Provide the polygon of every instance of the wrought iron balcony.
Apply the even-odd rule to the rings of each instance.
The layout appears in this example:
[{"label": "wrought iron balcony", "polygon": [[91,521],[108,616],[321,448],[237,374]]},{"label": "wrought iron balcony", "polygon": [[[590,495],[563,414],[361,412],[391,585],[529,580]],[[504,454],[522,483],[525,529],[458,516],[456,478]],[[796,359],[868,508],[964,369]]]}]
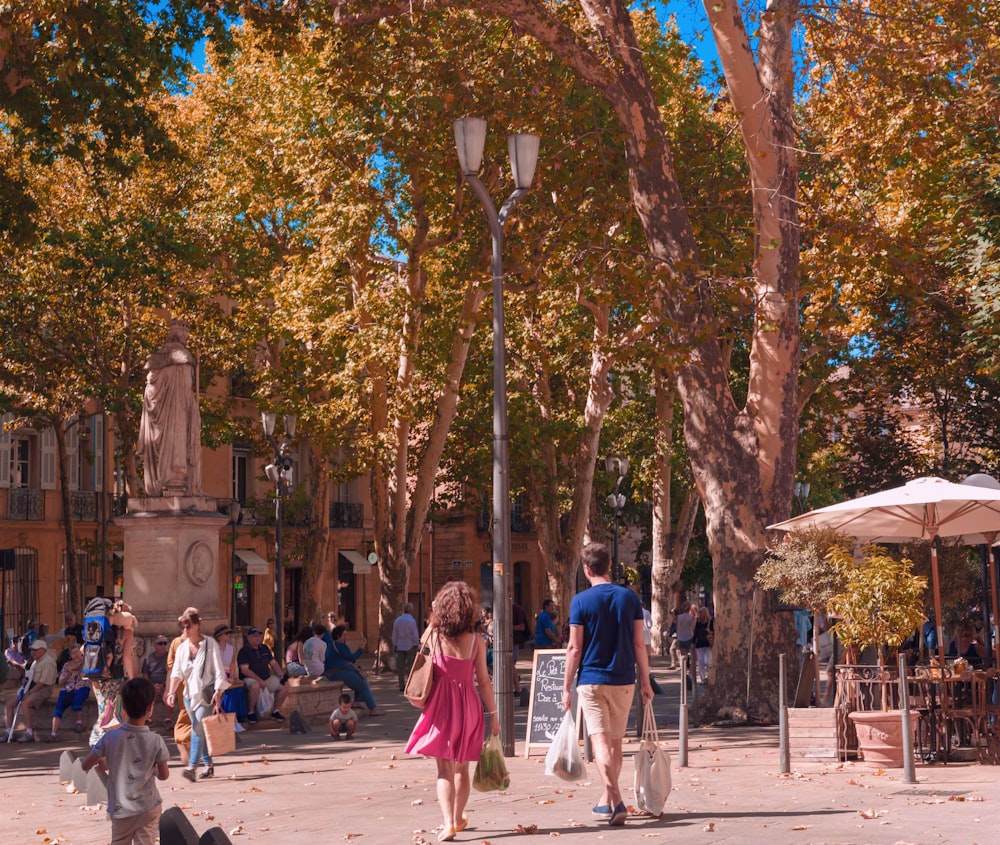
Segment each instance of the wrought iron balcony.
[{"label": "wrought iron balcony", "polygon": [[89,491],[70,491],[70,502],[73,520],[79,522],[97,522],[97,493]]},{"label": "wrought iron balcony", "polygon": [[43,490],[24,488],[11,488],[8,492],[8,513],[7,518],[11,520],[38,521],[44,521],[45,517],[44,502],[45,498]]},{"label": "wrought iron balcony", "polygon": [[330,502],[330,528],[347,528],[362,529],[364,525],[364,509],[362,504],[357,503]]}]

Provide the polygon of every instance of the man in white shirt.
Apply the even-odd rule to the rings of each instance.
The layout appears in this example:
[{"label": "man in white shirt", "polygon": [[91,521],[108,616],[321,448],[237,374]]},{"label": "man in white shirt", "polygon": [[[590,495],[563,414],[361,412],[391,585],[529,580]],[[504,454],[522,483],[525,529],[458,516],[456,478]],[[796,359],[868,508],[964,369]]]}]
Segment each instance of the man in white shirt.
[{"label": "man in white shirt", "polygon": [[404,606],[402,614],[394,621],[392,633],[392,641],[395,649],[400,693],[403,691],[420,642],[420,636],[415,619],[412,615],[413,609],[412,603],[407,602]]},{"label": "man in white shirt", "polygon": [[[39,705],[47,701],[59,677],[55,659],[50,655],[44,638],[38,637],[31,645],[31,655],[33,662],[27,671],[20,714],[25,724],[25,734],[18,738],[18,742],[35,742],[32,724],[33,716]],[[17,698],[13,697],[7,702],[6,711],[7,724],[13,727],[14,711],[17,706]]]}]

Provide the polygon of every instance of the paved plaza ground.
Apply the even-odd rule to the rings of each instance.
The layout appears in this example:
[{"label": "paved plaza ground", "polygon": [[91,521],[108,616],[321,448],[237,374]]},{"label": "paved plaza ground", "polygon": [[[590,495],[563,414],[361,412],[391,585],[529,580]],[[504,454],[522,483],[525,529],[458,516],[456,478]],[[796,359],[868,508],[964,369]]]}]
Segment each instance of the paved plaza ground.
[{"label": "paved plaza ground", "polygon": [[[505,793],[473,793],[468,808],[470,827],[456,837],[458,842],[527,845],[560,839],[578,845],[614,842],[715,845],[719,843],[872,843],[888,845],[929,845],[933,843],[1000,844],[1000,769],[971,763],[917,765],[917,785],[904,784],[902,769],[879,771],[860,763],[793,762],[791,775],[779,774],[778,729],[701,727],[690,730],[688,767],[676,767],[678,672],[653,665],[668,694],[656,698],[656,711],[675,762],[672,792],[660,819],[631,815],[625,828],[612,828],[589,817],[600,791],[592,763],[585,780],[572,784],[544,775],[543,755],[522,756],[526,708],[515,710],[519,756],[508,761],[512,787]],[[404,756],[402,748],[418,713],[399,695],[394,675],[372,679],[376,697],[387,716],[363,720],[355,740],[335,742],[317,725],[306,735],[292,735],[271,723],[242,735],[236,753],[216,760],[216,778],[193,784],[180,777],[180,764],[174,755],[169,781],[159,784],[165,807],[182,806],[198,832],[219,824],[235,843],[413,843],[434,843],[439,822],[433,761]],[[66,747],[85,748],[85,740],[74,737],[59,744],[4,744],[0,750],[0,845],[106,845],[111,834],[104,807],[86,807],[83,795],[71,794],[59,783],[58,758]],[[631,760],[626,758],[624,783],[631,783]],[[635,804],[630,788],[625,802]]]}]

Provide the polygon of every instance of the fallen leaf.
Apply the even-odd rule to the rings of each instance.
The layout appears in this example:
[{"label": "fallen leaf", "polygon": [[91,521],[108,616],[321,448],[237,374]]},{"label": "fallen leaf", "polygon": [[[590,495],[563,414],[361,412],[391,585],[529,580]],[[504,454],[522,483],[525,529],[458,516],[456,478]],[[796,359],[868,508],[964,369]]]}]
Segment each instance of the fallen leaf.
[{"label": "fallen leaf", "polygon": [[863,818],[868,819],[874,819],[878,817],[878,814],[876,810],[872,808],[867,809],[859,811],[859,815]]},{"label": "fallen leaf", "polygon": [[703,832],[715,832],[715,825],[712,821],[703,827]]}]

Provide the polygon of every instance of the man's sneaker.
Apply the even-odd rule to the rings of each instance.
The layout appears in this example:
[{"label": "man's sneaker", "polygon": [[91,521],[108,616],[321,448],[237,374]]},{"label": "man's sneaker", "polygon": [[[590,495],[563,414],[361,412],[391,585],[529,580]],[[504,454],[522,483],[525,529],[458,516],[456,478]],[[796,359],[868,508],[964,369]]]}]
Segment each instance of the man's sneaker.
[{"label": "man's sneaker", "polygon": [[182,770],[182,775],[187,779],[193,782],[197,782],[198,778],[197,773],[194,768],[187,768],[187,767]]},{"label": "man's sneaker", "polygon": [[17,739],[17,742],[24,743],[35,742],[35,738],[33,734],[25,733]]},{"label": "man's sneaker", "polygon": [[199,778],[202,779],[210,778],[214,777],[214,766],[205,766],[199,774]]},{"label": "man's sneaker", "polygon": [[592,814],[595,819],[602,820],[609,820],[612,816],[612,807],[609,805],[597,805],[592,808]]},{"label": "man's sneaker", "polygon": [[628,815],[628,812],[624,803],[619,803],[615,808],[608,821],[609,826],[620,826],[624,825]]},{"label": "man's sneaker", "polygon": [[259,719],[258,715],[255,713],[250,713],[247,718],[248,724],[254,725],[258,723]]},{"label": "man's sneaker", "polygon": [[286,717],[277,710],[273,710],[271,716],[272,719],[280,723],[286,722]]}]

